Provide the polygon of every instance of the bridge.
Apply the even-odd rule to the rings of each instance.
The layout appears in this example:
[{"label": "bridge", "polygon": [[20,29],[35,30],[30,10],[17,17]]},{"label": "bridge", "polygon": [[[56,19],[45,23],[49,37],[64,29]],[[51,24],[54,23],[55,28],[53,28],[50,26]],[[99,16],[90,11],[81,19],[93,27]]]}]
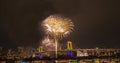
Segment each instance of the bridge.
[{"label": "bridge", "polygon": [[101,49],[97,48],[93,49],[72,49],[71,52],[72,50],[72,55],[70,56],[68,55],[68,51],[70,50],[64,49],[56,51],[58,52],[58,56],[59,57],[55,58],[55,51],[50,50],[52,51],[48,50],[50,51],[42,51],[41,53],[41,57],[39,57],[39,52],[34,52],[34,54],[29,55],[29,57],[15,56],[8,56],[0,57],[0,58],[4,58],[2,60],[6,59],[5,60],[9,59],[7,60],[12,59],[16,60],[20,59],[31,60],[36,60],[34,59],[39,60],[47,60],[45,59],[50,60],[58,60],[67,59],[65,60],[70,59],[79,59],[77,60],[82,59],[87,59],[102,58],[120,58],[120,49]]}]

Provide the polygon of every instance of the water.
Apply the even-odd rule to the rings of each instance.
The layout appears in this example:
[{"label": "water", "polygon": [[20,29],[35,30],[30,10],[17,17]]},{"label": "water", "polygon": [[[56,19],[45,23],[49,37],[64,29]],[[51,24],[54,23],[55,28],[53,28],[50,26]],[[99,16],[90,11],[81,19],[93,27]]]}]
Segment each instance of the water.
[{"label": "water", "polygon": [[[76,60],[78,59],[74,60],[70,60],[72,59],[66,60],[35,60],[31,61],[29,60],[30,61],[24,60],[12,60],[0,61],[0,63],[116,63],[120,63],[120,59],[116,58],[107,59],[103,58],[105,59],[101,59],[95,58],[97,59],[86,59]],[[56,61],[57,61],[58,62],[56,62]]]}]

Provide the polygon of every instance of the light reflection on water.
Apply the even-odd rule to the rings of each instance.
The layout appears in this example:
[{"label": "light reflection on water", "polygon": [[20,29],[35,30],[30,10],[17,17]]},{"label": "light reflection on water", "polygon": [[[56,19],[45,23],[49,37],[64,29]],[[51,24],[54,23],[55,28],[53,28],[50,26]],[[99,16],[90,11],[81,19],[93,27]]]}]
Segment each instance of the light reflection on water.
[{"label": "light reflection on water", "polygon": [[[120,63],[120,59],[116,58],[112,59],[91,59],[77,60],[57,60],[57,63]],[[0,63],[56,63],[56,61],[54,60],[38,60],[30,61],[20,60],[16,61],[12,60],[7,60],[5,61],[0,61]]]}]

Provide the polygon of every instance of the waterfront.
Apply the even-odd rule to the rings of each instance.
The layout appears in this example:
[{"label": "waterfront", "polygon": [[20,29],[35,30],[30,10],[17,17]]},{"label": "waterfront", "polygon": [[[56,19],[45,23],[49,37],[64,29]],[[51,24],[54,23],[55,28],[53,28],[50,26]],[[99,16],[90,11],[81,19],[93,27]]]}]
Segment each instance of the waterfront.
[{"label": "waterfront", "polygon": [[[19,54],[16,51],[16,55],[15,52],[13,55],[10,50],[9,50],[7,54],[3,55],[4,54],[1,54],[0,59],[1,60],[0,63],[120,63],[120,49],[101,49],[95,48],[93,49],[74,49],[70,51],[71,50],[65,50],[67,49],[56,51],[58,52],[57,59],[55,56],[55,51],[41,51],[43,52],[35,51],[33,52],[28,54],[27,53],[35,49],[28,50],[23,52],[23,50],[22,49],[18,50]],[[24,53],[25,53],[27,54],[23,54]]]},{"label": "waterfront", "polygon": [[[108,58],[110,59],[106,58],[108,59],[103,58],[105,59],[101,59],[95,58],[97,59],[85,59],[77,60],[79,59],[74,60],[70,59],[68,60],[57,60],[57,63],[120,63],[120,59],[116,58],[110,58],[112,59]],[[0,63],[56,63],[56,60],[30,60],[32,61],[28,60],[30,61],[26,60],[8,60],[4,61],[0,61]]]}]

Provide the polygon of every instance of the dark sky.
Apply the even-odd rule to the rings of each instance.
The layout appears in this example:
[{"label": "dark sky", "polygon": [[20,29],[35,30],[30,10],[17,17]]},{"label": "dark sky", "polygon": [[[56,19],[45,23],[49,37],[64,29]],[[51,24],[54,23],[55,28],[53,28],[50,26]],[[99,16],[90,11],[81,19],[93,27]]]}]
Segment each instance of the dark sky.
[{"label": "dark sky", "polygon": [[39,22],[41,22],[47,17],[52,14],[61,14],[68,17],[72,19],[75,25],[74,30],[69,37],[65,38],[59,42],[64,43],[68,40],[72,40],[75,47],[77,45],[78,47],[83,48],[105,47],[112,48],[112,47],[116,48],[120,48],[120,5],[118,0],[0,0],[0,18],[0,46],[7,47],[26,46],[35,46],[43,39],[44,35],[44,33],[42,27],[39,27]]}]

